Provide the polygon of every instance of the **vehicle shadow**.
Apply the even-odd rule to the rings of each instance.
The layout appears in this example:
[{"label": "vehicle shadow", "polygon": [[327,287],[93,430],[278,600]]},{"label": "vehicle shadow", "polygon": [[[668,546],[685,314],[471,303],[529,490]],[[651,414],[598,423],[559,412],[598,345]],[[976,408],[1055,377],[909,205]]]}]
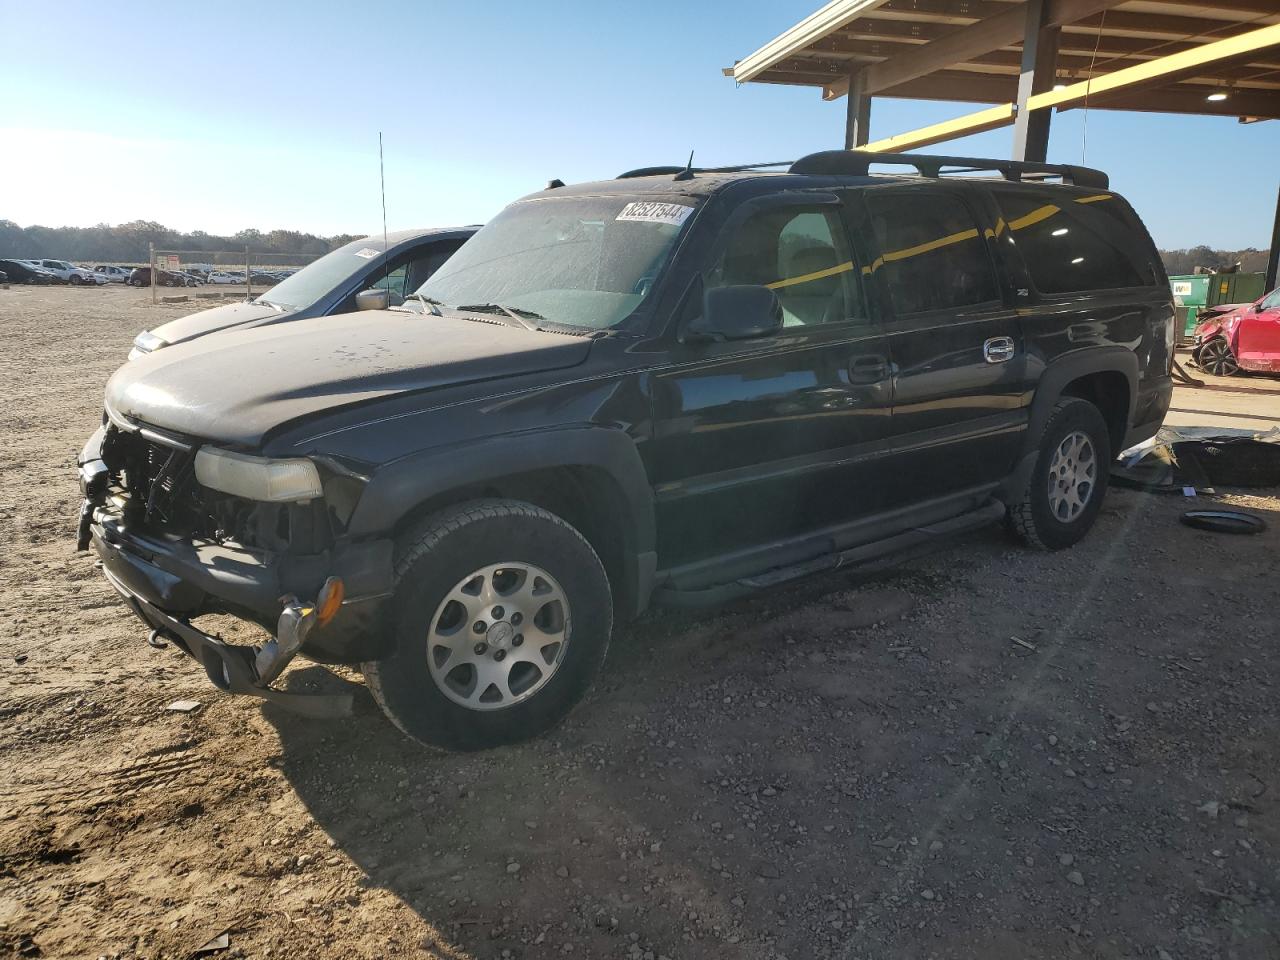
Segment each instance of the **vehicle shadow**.
[{"label": "vehicle shadow", "polygon": [[[757,956],[729,874],[738,883],[784,884],[775,866],[748,851],[737,865],[702,854],[706,840],[735,817],[731,811],[700,813],[714,799],[707,779],[745,744],[768,736],[776,716],[745,697],[748,688],[768,683],[770,648],[794,642],[771,625],[786,621],[786,632],[804,633],[825,616],[852,628],[899,615],[902,575],[888,566],[816,577],[798,586],[711,611],[655,611],[617,633],[605,670],[594,689],[563,725],[541,739],[474,754],[440,754],[407,739],[384,718],[366,689],[317,666],[287,674],[286,689],[333,692],[355,688],[354,716],[341,722],[315,723],[268,704],[264,714],[280,733],[280,768],[318,825],[364,874],[360,886],[390,891],[432,927],[440,953],[543,955],[572,942],[578,956],[614,956],[634,943],[668,956],[689,956],[690,910],[739,943],[733,956]],[[699,723],[699,706],[709,679],[719,713],[736,697],[742,699],[742,720]],[[845,595],[854,586],[870,587],[869,605],[855,612],[822,604],[810,611],[815,600]],[[786,763],[825,748],[825,733],[815,728],[813,744],[801,741],[783,751]]]}]

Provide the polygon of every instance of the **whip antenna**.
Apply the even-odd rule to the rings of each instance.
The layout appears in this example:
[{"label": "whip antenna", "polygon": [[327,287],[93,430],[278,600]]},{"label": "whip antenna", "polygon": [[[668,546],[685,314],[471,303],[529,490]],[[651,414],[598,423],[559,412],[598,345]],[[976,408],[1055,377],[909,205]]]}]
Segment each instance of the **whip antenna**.
[{"label": "whip antenna", "polygon": [[383,143],[382,132],[378,132],[381,201],[382,211],[382,219],[384,239],[384,277],[389,277],[389,258],[388,254],[386,204],[385,193],[385,172],[383,154]]}]

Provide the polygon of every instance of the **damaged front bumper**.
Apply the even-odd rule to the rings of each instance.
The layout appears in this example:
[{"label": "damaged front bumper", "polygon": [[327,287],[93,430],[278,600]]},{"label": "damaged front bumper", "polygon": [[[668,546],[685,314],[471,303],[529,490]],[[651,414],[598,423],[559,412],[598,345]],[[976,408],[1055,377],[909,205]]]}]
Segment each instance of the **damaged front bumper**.
[{"label": "damaged front bumper", "polygon": [[[81,458],[80,481],[85,498],[80,514],[79,547],[94,550],[111,585],[156,637],[167,639],[199,662],[213,683],[225,692],[258,696],[310,716],[334,716],[350,711],[350,697],[288,693],[270,687],[286,665],[298,654],[323,662],[355,663],[382,657],[387,633],[381,626],[392,589],[392,543],[388,540],[340,542],[317,554],[270,553],[169,534],[133,523],[107,493],[108,472],[101,460],[92,458],[92,441]],[[260,646],[233,645],[192,625],[193,618],[210,613],[227,613],[261,625],[272,637]],[[317,607],[323,598],[331,600],[322,617]]]}]

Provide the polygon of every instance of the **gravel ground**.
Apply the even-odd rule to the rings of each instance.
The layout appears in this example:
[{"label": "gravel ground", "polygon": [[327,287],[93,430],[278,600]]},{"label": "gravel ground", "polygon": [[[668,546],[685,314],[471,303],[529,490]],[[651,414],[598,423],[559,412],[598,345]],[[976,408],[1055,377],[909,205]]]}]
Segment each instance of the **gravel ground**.
[{"label": "gravel ground", "polygon": [[[560,730],[529,745],[464,756],[434,755],[399,736],[360,686],[353,719],[314,723],[212,690],[196,665],[171,650],[155,650],[73,541],[75,451],[98,419],[103,384],[139,329],[191,310],[121,288],[0,290],[0,372],[0,956],[182,958],[225,931],[231,956],[334,958],[984,958],[1275,958],[1280,950],[1280,738],[1275,613],[1280,504],[1274,497],[1223,495],[1272,521],[1260,537],[1223,537],[1179,525],[1182,500],[1113,489],[1094,533],[1076,549],[1051,555],[1015,549],[994,529],[883,570],[823,577],[708,614],[655,612],[619,633],[601,683]],[[336,687],[361,681],[302,664],[285,676],[290,687]],[[202,702],[194,715],[165,711],[180,697]]]}]

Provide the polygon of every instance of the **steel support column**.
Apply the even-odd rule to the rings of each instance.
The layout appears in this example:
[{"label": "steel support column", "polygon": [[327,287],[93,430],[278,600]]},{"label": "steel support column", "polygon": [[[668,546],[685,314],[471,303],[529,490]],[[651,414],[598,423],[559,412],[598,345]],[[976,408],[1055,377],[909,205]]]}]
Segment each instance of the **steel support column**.
[{"label": "steel support column", "polygon": [[1047,0],[1030,0],[1026,4],[1026,17],[1016,107],[1013,154],[1015,160],[1046,162],[1052,113],[1051,109],[1029,110],[1029,103],[1031,96],[1051,89],[1054,82],[1060,31],[1058,27],[1045,26],[1049,21]]},{"label": "steel support column", "polygon": [[863,146],[868,142],[871,101],[871,96],[864,93],[861,70],[850,72],[848,94],[845,140],[845,150]]},{"label": "steel support column", "polygon": [[1277,287],[1278,275],[1280,268],[1280,190],[1278,188],[1276,212],[1264,287],[1268,293]]}]

